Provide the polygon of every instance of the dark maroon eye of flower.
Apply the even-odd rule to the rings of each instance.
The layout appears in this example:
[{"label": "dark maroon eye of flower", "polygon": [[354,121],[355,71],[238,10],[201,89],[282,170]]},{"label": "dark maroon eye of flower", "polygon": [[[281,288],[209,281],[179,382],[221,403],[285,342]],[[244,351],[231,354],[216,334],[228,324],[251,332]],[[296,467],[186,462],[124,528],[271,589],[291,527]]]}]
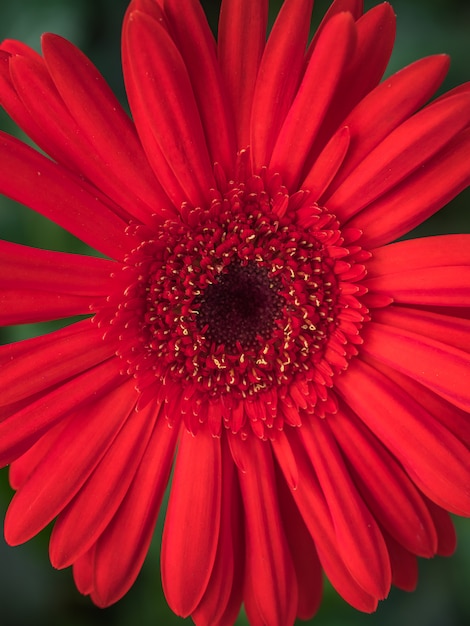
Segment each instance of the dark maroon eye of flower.
[{"label": "dark maroon eye of flower", "polygon": [[199,329],[208,341],[224,346],[226,352],[233,353],[237,350],[254,348],[257,342],[269,339],[274,328],[275,322],[281,315],[282,306],[285,300],[278,292],[281,284],[279,279],[272,276],[267,268],[249,260],[244,266],[241,262],[232,262],[213,284],[208,284],[201,296],[195,298],[197,314],[196,322]]}]

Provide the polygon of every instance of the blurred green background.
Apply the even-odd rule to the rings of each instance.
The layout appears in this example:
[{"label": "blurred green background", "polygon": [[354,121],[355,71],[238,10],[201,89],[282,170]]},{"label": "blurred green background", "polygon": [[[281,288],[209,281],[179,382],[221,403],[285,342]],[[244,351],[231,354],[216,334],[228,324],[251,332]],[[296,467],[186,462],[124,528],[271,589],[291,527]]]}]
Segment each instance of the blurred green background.
[{"label": "blurred green background", "polygon": [[[110,609],[100,610],[75,590],[70,570],[56,572],[49,564],[47,553],[48,530],[22,547],[10,548],[0,539],[0,626],[91,626],[102,623],[112,626],[181,624],[186,621],[175,617],[167,607],[161,589],[159,571],[159,540],[162,524],[160,520],[151,551],[138,581],[124,599]],[[362,615],[347,605],[327,586],[322,607],[314,622],[318,626],[394,626],[398,624],[418,626],[467,626],[470,622],[470,520],[456,520],[459,539],[457,553],[450,559],[421,560],[418,590],[410,595],[395,589],[374,615]],[[0,0],[0,40],[11,38],[19,39],[39,50],[40,34],[47,31],[58,33],[71,40],[90,56],[122,99],[124,95],[119,59],[120,25],[128,0]],[[427,54],[446,52],[452,56],[452,67],[443,89],[448,89],[469,79],[470,41],[470,2],[466,0],[397,0],[392,3],[398,16],[397,43],[388,74]],[[0,197],[0,238],[60,250],[84,250],[71,236],[24,208]],[[448,232],[470,232],[470,194],[468,190],[454,202],[416,231],[419,236]],[[0,343],[17,340],[36,332],[39,328],[27,326],[0,330]],[[11,496],[5,469],[0,474],[0,514],[2,519]],[[219,2],[206,0],[204,4],[212,27],[216,27]],[[24,138],[1,110],[0,128]],[[326,0],[317,0],[315,14],[317,21],[330,3]],[[273,17],[281,3],[272,1],[271,12]],[[238,624],[246,624],[246,618],[241,614]],[[377,3],[365,0],[366,9]]]}]

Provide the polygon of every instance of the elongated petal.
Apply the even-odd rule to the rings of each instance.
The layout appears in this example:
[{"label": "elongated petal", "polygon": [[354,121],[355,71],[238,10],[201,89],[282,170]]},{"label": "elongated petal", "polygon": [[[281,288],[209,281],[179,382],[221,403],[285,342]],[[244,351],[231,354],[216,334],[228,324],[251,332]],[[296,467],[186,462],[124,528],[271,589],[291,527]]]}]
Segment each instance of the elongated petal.
[{"label": "elongated petal", "polygon": [[[60,514],[54,526],[50,542],[50,557],[52,565],[60,569],[70,565],[90,548],[104,531],[118,509],[134,477],[152,433],[158,411],[152,403],[140,412],[131,411],[113,442],[80,490]],[[132,396],[126,399],[127,408]]]},{"label": "elongated petal", "polygon": [[336,132],[319,155],[301,185],[301,188],[309,190],[312,195],[312,199],[317,200],[321,197],[335,176],[344,161],[350,145],[350,134],[349,129],[346,125]]},{"label": "elongated petal", "polygon": [[359,486],[366,503],[377,520],[396,540],[410,551],[421,556],[430,557],[436,553],[437,545],[437,536],[432,519],[422,497],[399,464],[381,443],[361,423],[354,414],[343,407],[343,409],[327,420],[352,471],[355,484]]},{"label": "elongated petal", "polygon": [[319,420],[312,420],[311,425],[304,424],[299,432],[308,455],[313,465],[331,514],[337,539],[344,550],[343,559],[357,582],[369,593],[378,598],[387,597],[391,583],[391,570],[385,543],[377,524],[355,487],[336,443],[327,424]]},{"label": "elongated petal", "polygon": [[43,290],[30,290],[26,292],[22,289],[4,289],[0,294],[0,325],[8,325],[40,322],[64,318],[76,315],[81,315],[89,313],[90,301],[89,297],[50,292]]},{"label": "elongated petal", "polygon": [[[92,598],[98,606],[108,606],[121,598],[135,581],[148,551],[167,484],[175,452],[178,429],[170,429],[166,420],[160,417],[157,422],[147,448],[127,494],[111,522],[97,542],[95,556],[94,588]],[[121,546],[118,551],[115,546]]]},{"label": "elongated petal", "polygon": [[56,35],[47,34],[42,37],[42,47],[46,65],[57,89],[78,126],[90,145],[99,157],[102,170],[109,172],[110,182],[104,186],[125,206],[133,201],[138,205],[137,214],[145,220],[146,216],[156,212],[160,206],[168,206],[168,200],[150,170],[133,124],[101,75],[91,62],[74,46],[66,40]]},{"label": "elongated petal", "polygon": [[5,405],[15,402],[47,389],[54,385],[80,373],[105,360],[114,354],[114,347],[100,340],[102,333],[88,320],[84,320],[56,332],[0,347],[0,364],[3,388],[0,398],[0,404]]},{"label": "elongated petal", "polygon": [[187,616],[194,611],[202,599],[207,587],[215,561],[220,529],[221,507],[221,440],[213,437],[207,430],[200,429],[196,437],[184,430],[180,439],[172,486],[165,523],[162,544],[162,581],[165,595],[169,604],[178,615]]},{"label": "elongated petal", "polygon": [[119,364],[117,359],[110,359],[63,383],[59,386],[34,398],[16,411],[9,412],[0,423],[0,465],[6,465],[22,454],[32,445],[48,430],[71,412],[79,407],[86,411],[87,405],[92,404],[104,396],[115,386],[121,382],[121,376],[119,372]]},{"label": "elongated petal", "polygon": [[[122,424],[135,404],[134,394],[128,392],[132,386],[132,380],[125,385],[117,388],[91,407],[85,412],[80,411],[71,417],[65,427],[56,439],[52,448],[19,491],[15,494],[7,513],[5,530],[7,541],[12,545],[23,543],[35,535],[59,514],[82,486],[112,442]],[[105,424],[97,430],[96,423],[102,412],[110,415]]]},{"label": "elongated petal", "polygon": [[62,167],[54,163],[29,147],[0,131],[0,191],[9,197],[35,210],[64,228],[97,250],[113,258],[122,259],[131,243],[133,238],[125,233],[127,224],[108,207],[98,200],[91,186]]},{"label": "elongated petal", "polygon": [[[347,602],[359,610],[366,612],[372,612],[376,609],[378,601],[357,583],[343,561],[341,549],[336,538],[332,520],[324,495],[320,489],[303,444],[298,439],[296,432],[289,438],[292,446],[302,479],[297,489],[291,492],[306,525],[315,543],[321,563],[331,583]],[[277,455],[277,461],[284,474],[284,460],[283,455]]]},{"label": "elongated petal", "polygon": [[412,269],[396,273],[388,274],[365,280],[363,284],[373,293],[387,295],[397,303],[436,306],[442,305],[460,307],[468,307],[470,303],[470,291],[467,287],[470,283],[470,263],[450,266]]},{"label": "elongated petal", "polygon": [[251,127],[251,144],[253,161],[256,169],[269,163],[274,145],[274,140],[282,125],[297,90],[304,67],[304,60],[312,8],[313,0],[285,0],[271,32],[261,61],[253,99]]},{"label": "elongated petal", "polygon": [[[248,576],[256,611],[254,615],[258,621],[275,626],[281,626],[293,622],[296,612],[298,595],[294,569],[286,538],[283,530],[278,501],[271,448],[265,442],[249,438],[245,441],[241,440],[237,434],[229,438],[231,449],[237,449],[237,456],[244,458],[245,473],[240,473],[239,477],[246,518],[246,552]],[[258,505],[263,501],[263,507]]]},{"label": "elongated petal", "polygon": [[[312,157],[316,156],[339,126],[344,124],[346,117],[361,99],[377,86],[388,64],[392,50],[395,36],[395,15],[390,5],[384,2],[373,8],[356,21],[357,43],[355,52],[350,61],[348,69],[338,86],[335,98],[335,106],[331,108],[323,124],[313,151]],[[319,37],[315,37],[309,49],[309,54],[312,54]],[[354,14],[355,18],[361,11],[361,7],[354,7]],[[329,20],[336,13],[332,12],[325,17]]]},{"label": "elongated petal", "polygon": [[470,128],[461,133],[433,158],[429,160],[400,184],[383,196],[372,203],[348,222],[348,226],[361,229],[364,233],[361,241],[364,246],[371,247],[381,246],[390,242],[407,233],[433,214],[451,200],[470,184],[470,174],[468,170],[467,158],[470,148]]},{"label": "elongated petal", "polygon": [[391,306],[374,313],[374,321],[380,324],[384,324],[390,326],[395,326],[438,341],[470,353],[470,320],[437,313],[432,311],[426,311],[406,306]]},{"label": "elongated petal", "polygon": [[447,400],[466,411],[470,411],[470,384],[469,355],[462,350],[447,345],[441,342],[401,328],[370,322],[364,334],[364,342],[362,349],[368,354],[403,373],[413,378]]},{"label": "elongated petal", "polygon": [[204,204],[208,189],[215,186],[212,169],[201,122],[189,76],[179,51],[162,24],[138,10],[130,13],[124,27],[124,36],[127,41],[128,62],[135,81],[131,87],[145,93],[146,118],[136,121],[140,133],[149,132],[154,136],[174,175],[187,195],[187,199],[196,205]]},{"label": "elongated petal", "polygon": [[116,271],[116,264],[107,260],[81,255],[38,249],[0,240],[0,262],[2,269],[2,274],[0,278],[0,288],[22,287],[26,289],[37,289],[38,285],[46,291],[56,291],[61,290],[65,293],[91,296],[108,296],[110,288],[109,282],[111,273]]},{"label": "elongated petal", "polygon": [[417,239],[412,239],[394,243],[387,246],[383,246],[372,251],[372,257],[367,264],[367,273],[368,277],[380,276],[400,272],[406,273],[410,268],[418,269],[423,268],[436,268],[446,266],[470,265],[470,235],[464,234],[453,234],[451,235],[441,235]]},{"label": "elongated petal", "polygon": [[299,184],[305,161],[315,140],[318,131],[335,95],[335,90],[354,48],[355,40],[354,22],[350,14],[342,13],[332,18],[324,29],[306,69],[295,98],[276,140],[269,166],[273,171],[282,172],[283,181],[289,189],[293,189]]},{"label": "elongated petal", "polygon": [[390,190],[435,154],[467,125],[470,115],[470,96],[462,94],[440,101],[424,109],[406,121],[393,131],[373,150],[362,160],[348,178],[326,202],[328,208],[337,214],[341,219],[346,220],[383,194]]},{"label": "elongated petal", "polygon": [[166,0],[164,7],[170,30],[187,68],[201,117],[211,161],[220,163],[228,173],[232,171],[236,152],[235,127],[225,90],[222,89],[221,78],[216,53],[216,45],[200,2],[196,0]]},{"label": "elongated petal", "polygon": [[[243,556],[243,517],[240,490],[233,460],[225,437],[222,443],[222,498],[220,532],[214,566],[210,580],[203,598],[192,615],[192,619],[197,624],[209,624],[220,625],[225,624],[224,615],[229,608],[234,591],[241,588],[243,581],[243,576],[240,565],[244,563]],[[241,594],[237,593],[239,598],[241,604]]]},{"label": "elongated petal", "polygon": [[286,534],[293,560],[299,593],[297,617],[304,620],[310,619],[317,611],[321,602],[323,589],[322,570],[314,542],[291,495],[289,488],[283,479],[278,478],[278,489],[281,513]]},{"label": "elongated petal", "polygon": [[449,58],[445,55],[436,55],[418,61],[398,72],[384,81],[363,98],[343,122],[349,128],[352,139],[352,144],[339,174],[335,179],[333,189],[337,188],[347,177],[351,172],[386,136],[411,115],[431,97],[442,83],[449,66]]},{"label": "elongated petal", "polygon": [[[436,420],[413,398],[375,369],[356,359],[344,376],[338,377],[337,386],[345,401],[375,434],[391,451],[402,464],[413,481],[430,499],[446,509],[460,515],[470,515],[470,452],[464,445]],[[408,352],[400,350],[400,360],[405,363],[408,359]],[[423,366],[428,361],[421,355],[420,362]],[[364,345],[371,344],[372,338],[368,338]],[[419,379],[419,368],[414,369]],[[394,339],[388,338],[388,342],[394,343]]]},{"label": "elongated petal", "polygon": [[251,0],[223,0],[221,7],[218,32],[218,57],[224,84],[229,97],[236,125],[238,149],[246,148],[250,141],[250,122],[254,91],[260,62],[265,44],[268,13],[268,0],[262,0],[255,2]]}]

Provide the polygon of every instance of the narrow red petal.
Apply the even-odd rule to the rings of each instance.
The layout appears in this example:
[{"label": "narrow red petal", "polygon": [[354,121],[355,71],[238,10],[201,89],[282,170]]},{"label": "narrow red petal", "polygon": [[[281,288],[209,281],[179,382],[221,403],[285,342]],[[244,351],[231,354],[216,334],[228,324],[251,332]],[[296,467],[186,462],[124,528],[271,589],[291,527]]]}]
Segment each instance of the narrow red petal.
[{"label": "narrow red petal", "polygon": [[449,235],[441,235],[416,239],[411,239],[395,243],[372,250],[372,257],[367,263],[367,277],[372,277],[401,272],[406,272],[411,268],[415,269],[426,268],[434,268],[457,265],[470,265],[470,235],[464,234],[453,234]]},{"label": "narrow red petal", "polygon": [[81,255],[39,249],[0,240],[0,264],[2,268],[2,274],[0,278],[0,289],[14,287],[28,289],[37,289],[38,285],[46,291],[61,291],[65,294],[85,295],[91,297],[109,295],[110,285],[110,274],[116,271],[116,263],[104,259]]},{"label": "narrow red petal", "polygon": [[202,599],[207,588],[215,561],[220,529],[222,475],[221,468],[221,441],[211,435],[207,429],[201,429],[196,437],[184,430],[181,434],[163,535],[161,560],[163,589],[168,603],[177,614],[184,617],[190,615],[196,608]]},{"label": "narrow red petal", "polygon": [[222,76],[231,104],[236,126],[238,145],[239,149],[246,148],[250,142],[250,122],[254,91],[260,62],[265,46],[268,11],[268,0],[262,0],[255,2],[251,0],[223,0],[220,13],[218,33],[218,53]]},{"label": "narrow red petal", "polygon": [[[247,574],[256,611],[255,616],[266,624],[277,626],[293,623],[296,614],[298,595],[294,567],[283,528],[280,513],[271,447],[269,443],[250,437],[244,442],[237,434],[229,437],[231,449],[237,449],[237,455],[244,459],[245,473],[239,473],[239,477],[245,512]],[[250,618],[249,604],[247,610]],[[258,506],[261,501],[263,506]]]},{"label": "narrow red petal", "polygon": [[[207,624],[220,625],[224,623],[224,616],[231,602],[234,590],[241,589],[243,578],[240,565],[244,562],[243,555],[243,515],[240,490],[233,460],[226,440],[224,437],[222,453],[222,498],[220,532],[214,566],[208,586],[202,599],[192,616],[193,621],[197,624]],[[241,605],[241,595],[239,591],[239,602]]]},{"label": "narrow red petal", "polygon": [[[60,514],[53,528],[50,543],[50,559],[54,567],[61,569],[72,564],[94,544],[113,518],[133,480],[153,430],[158,411],[152,403],[140,412],[131,410],[120,431],[80,490]],[[135,392],[128,389],[127,408],[136,402]]]},{"label": "narrow red petal", "polygon": [[254,92],[251,125],[251,138],[250,142],[255,170],[268,164],[272,153],[275,139],[283,123],[296,92],[304,69],[305,53],[313,4],[313,0],[286,0],[283,4],[270,34],[261,62]]},{"label": "narrow red petal", "polygon": [[416,557],[391,537],[385,534],[387,546],[389,552],[392,569],[392,584],[401,589],[410,592],[415,590],[418,580],[418,562]]},{"label": "narrow red petal", "polygon": [[[145,106],[145,118],[135,120],[140,134],[151,133],[157,142],[174,175],[187,195],[187,199],[195,205],[201,205],[206,201],[207,190],[215,186],[212,169],[202,125],[189,76],[179,50],[161,23],[138,10],[128,14],[124,27],[129,69],[133,76],[132,87],[139,92],[145,93],[145,100],[140,100],[140,104]],[[133,93],[128,94],[132,100]],[[137,95],[138,103],[141,95]]]},{"label": "narrow red petal", "polygon": [[81,373],[114,355],[114,347],[100,340],[102,333],[87,319],[55,332],[15,343],[6,345],[0,347],[0,366],[2,373],[2,393],[0,399],[0,404],[5,405],[16,402],[40,392]]},{"label": "narrow red petal", "polygon": [[299,433],[314,468],[331,514],[337,539],[344,551],[343,560],[353,576],[360,586],[373,596],[383,600],[388,594],[391,583],[391,570],[385,543],[383,537],[377,524],[354,485],[334,438],[326,422],[313,419],[309,425],[304,424]]},{"label": "narrow red petal", "polygon": [[[23,543],[37,534],[62,511],[85,482],[111,444],[122,424],[135,404],[135,398],[132,392],[133,381],[128,381],[127,385],[120,386],[84,412],[80,410],[70,417],[65,427],[56,438],[54,444],[19,491],[15,494],[6,515],[5,530],[7,541],[12,545]],[[111,416],[98,428],[97,426],[103,414]]]},{"label": "narrow red petal", "polygon": [[422,497],[399,464],[388,451],[349,410],[345,407],[329,418],[328,422],[352,471],[355,482],[363,496],[366,503],[377,520],[396,540],[410,551],[421,556],[430,557],[436,553],[437,545],[437,537],[432,519]]},{"label": "narrow red petal", "polygon": [[382,197],[377,199],[348,222],[348,226],[361,229],[364,233],[361,241],[362,245],[372,248],[386,244],[404,235],[424,221],[449,202],[470,184],[470,177],[467,160],[470,149],[470,129],[467,129],[447,144],[440,152],[423,164],[402,182]]},{"label": "narrow red petal", "polygon": [[290,189],[296,188],[299,184],[306,159],[315,140],[318,131],[335,95],[337,85],[354,49],[355,39],[355,31],[353,19],[349,13],[341,13],[330,20],[323,30],[307,66],[296,95],[277,137],[269,165],[272,171],[282,172],[283,182]]},{"label": "narrow red petal", "polygon": [[88,595],[93,591],[94,585],[93,579],[94,577],[94,565],[95,545],[90,550],[80,557],[73,565],[73,578],[78,590],[84,595]]},{"label": "narrow red petal", "polygon": [[302,189],[307,189],[311,192],[313,200],[318,200],[326,190],[340,168],[347,154],[350,144],[350,134],[349,129],[346,125],[336,132],[319,155],[304,180],[300,185]]},{"label": "narrow red petal", "polygon": [[216,45],[200,2],[196,0],[166,0],[164,6],[165,14],[168,20],[170,32],[186,65],[200,113],[211,161],[220,163],[227,172],[232,172],[236,151],[235,128],[226,93],[222,88],[220,71],[216,54]]},{"label": "narrow red petal", "polygon": [[445,55],[437,55],[417,61],[387,79],[364,97],[343,122],[349,128],[352,139],[352,145],[340,171],[334,182],[335,189],[346,179],[355,167],[392,131],[414,113],[433,95],[442,82],[449,67],[449,58]]},{"label": "narrow red petal", "polygon": [[401,328],[430,338],[455,347],[470,353],[470,320],[418,309],[406,306],[397,306],[394,305],[374,312],[374,321],[378,323]]},{"label": "narrow red petal", "polygon": [[148,551],[169,477],[175,452],[178,429],[169,429],[166,419],[159,417],[144,455],[127,493],[116,514],[102,535],[97,541],[95,555],[93,600],[98,606],[105,607],[119,600],[129,589],[137,577]]},{"label": "narrow red petal", "polygon": [[[340,125],[344,125],[345,118],[356,105],[373,89],[377,86],[388,64],[392,51],[395,35],[395,14],[388,3],[382,3],[358,18],[356,23],[357,41],[355,52],[350,61],[348,69],[340,83],[335,98],[335,106],[330,108],[329,114],[325,119],[314,150],[314,155],[320,151]],[[318,38],[314,38],[310,47],[309,54],[313,50]],[[354,13],[355,18],[362,10],[359,5]],[[331,19],[328,12],[327,17]]]},{"label": "narrow red petal", "polygon": [[280,476],[278,482],[278,490],[280,502],[280,508],[287,539],[293,559],[299,593],[297,612],[297,618],[304,620],[311,619],[320,607],[323,590],[323,572],[314,542],[292,497],[288,486]]},{"label": "narrow red petal", "polygon": [[427,505],[434,522],[438,535],[438,545],[437,554],[441,556],[451,556],[455,551],[457,544],[457,537],[452,518],[447,511],[440,507],[432,501],[427,500]]},{"label": "narrow red petal", "polygon": [[25,452],[47,431],[74,410],[80,407],[85,410],[90,401],[94,401],[105,395],[122,380],[117,359],[110,359],[73,378],[48,392],[34,397],[32,401],[28,402],[18,410],[9,412],[0,422],[0,465],[6,465]]},{"label": "narrow red petal", "polygon": [[[92,166],[91,160],[88,166],[93,175],[99,163],[103,172],[108,174],[110,180],[105,185],[104,190],[108,189],[117,202],[126,206],[133,201],[137,205],[131,212],[136,214],[145,221],[159,207],[168,205],[168,201],[150,169],[134,126],[98,70],[81,51],[68,41],[56,35],[47,34],[42,37],[42,46],[45,62],[54,83],[67,108],[91,148],[99,158]],[[103,179],[102,175],[95,173],[99,180]]]},{"label": "narrow red petal", "polygon": [[77,315],[83,315],[90,312],[90,301],[89,297],[50,292],[41,290],[26,290],[21,289],[3,289],[0,293],[0,325],[5,326],[19,324],[40,322],[65,318]]},{"label": "narrow red petal", "polygon": [[466,411],[470,411],[470,382],[469,357],[468,353],[435,340],[423,336],[419,334],[396,327],[370,322],[364,332],[364,343],[360,348],[366,353],[404,374],[419,382],[447,400]]},{"label": "narrow red petal", "polygon": [[365,156],[343,184],[325,202],[329,209],[334,212],[344,221],[348,219],[399,183],[437,153],[466,126],[469,120],[470,98],[469,94],[461,94],[441,101],[427,107],[406,121],[393,131],[374,149]]},{"label": "narrow red petal", "polygon": [[468,307],[470,303],[470,291],[467,287],[470,283],[470,264],[462,264],[454,266],[415,268],[364,280],[363,284],[373,293],[391,296],[396,303],[423,306],[443,306]]},{"label": "narrow red petal", "polygon": [[122,260],[129,247],[133,247],[132,237],[125,232],[127,224],[97,198],[94,188],[64,168],[48,159],[24,144],[0,131],[0,192],[42,214],[67,230],[95,249],[113,258]]},{"label": "narrow red petal", "polygon": [[[337,379],[337,387],[346,402],[351,408],[389,449],[404,467],[412,480],[429,498],[444,508],[457,514],[466,516],[470,515],[470,452],[464,445],[436,420],[413,398],[378,371],[356,358],[345,374]],[[402,350],[400,354],[403,362],[408,360],[407,352]],[[426,363],[425,358],[419,358],[422,364]]]},{"label": "narrow red petal", "polygon": [[[310,462],[307,457],[304,445],[299,441],[297,432],[293,431],[289,439],[294,451],[300,474],[302,478],[297,488],[291,492],[310,534],[316,546],[320,561],[331,583],[346,601],[357,609],[366,612],[372,612],[377,608],[378,600],[366,592],[355,580],[343,561],[343,556],[334,531],[332,519],[326,503],[324,495],[320,489]],[[277,461],[284,474],[284,459],[282,455],[277,455]]]}]

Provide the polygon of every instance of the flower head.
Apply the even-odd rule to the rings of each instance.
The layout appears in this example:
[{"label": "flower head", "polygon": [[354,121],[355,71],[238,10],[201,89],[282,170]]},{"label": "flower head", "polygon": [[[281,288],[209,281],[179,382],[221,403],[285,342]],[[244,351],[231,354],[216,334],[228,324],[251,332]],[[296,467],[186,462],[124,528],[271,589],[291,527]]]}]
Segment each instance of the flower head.
[{"label": "flower head", "polygon": [[42,57],[18,42],[5,41],[0,48],[0,103],[49,158],[2,132],[0,139],[0,191],[63,226],[100,254],[88,256],[36,249],[1,241],[0,320],[3,325],[85,316],[60,330],[1,348],[0,456],[16,492],[6,516],[5,533],[11,545],[26,541],[55,519],[49,547],[53,566],[72,566],[78,589],[102,607],[118,601],[132,585],[145,558],[173,464],[174,471],[162,543],[161,566],[165,594],[172,610],[201,624],[233,624],[243,601],[251,623],[283,626],[316,613],[322,594],[322,571],[348,603],[363,611],[373,611],[393,584],[409,591],[417,582],[417,558],[452,553],[456,539],[448,512],[470,516],[469,325],[470,235],[396,241],[458,194],[469,183],[470,91],[467,84],[426,105],[443,80],[449,61],[442,55],[422,59],[380,83],[391,53],[395,26],[393,10],[386,2],[363,14],[360,0],[334,0],[312,41],[307,43],[313,0],[286,0],[266,42],[267,0],[222,0],[217,46],[197,0],[132,0],[124,20],[122,40],[124,74],[132,121],[89,60],[70,43],[53,34],[42,37]]}]

